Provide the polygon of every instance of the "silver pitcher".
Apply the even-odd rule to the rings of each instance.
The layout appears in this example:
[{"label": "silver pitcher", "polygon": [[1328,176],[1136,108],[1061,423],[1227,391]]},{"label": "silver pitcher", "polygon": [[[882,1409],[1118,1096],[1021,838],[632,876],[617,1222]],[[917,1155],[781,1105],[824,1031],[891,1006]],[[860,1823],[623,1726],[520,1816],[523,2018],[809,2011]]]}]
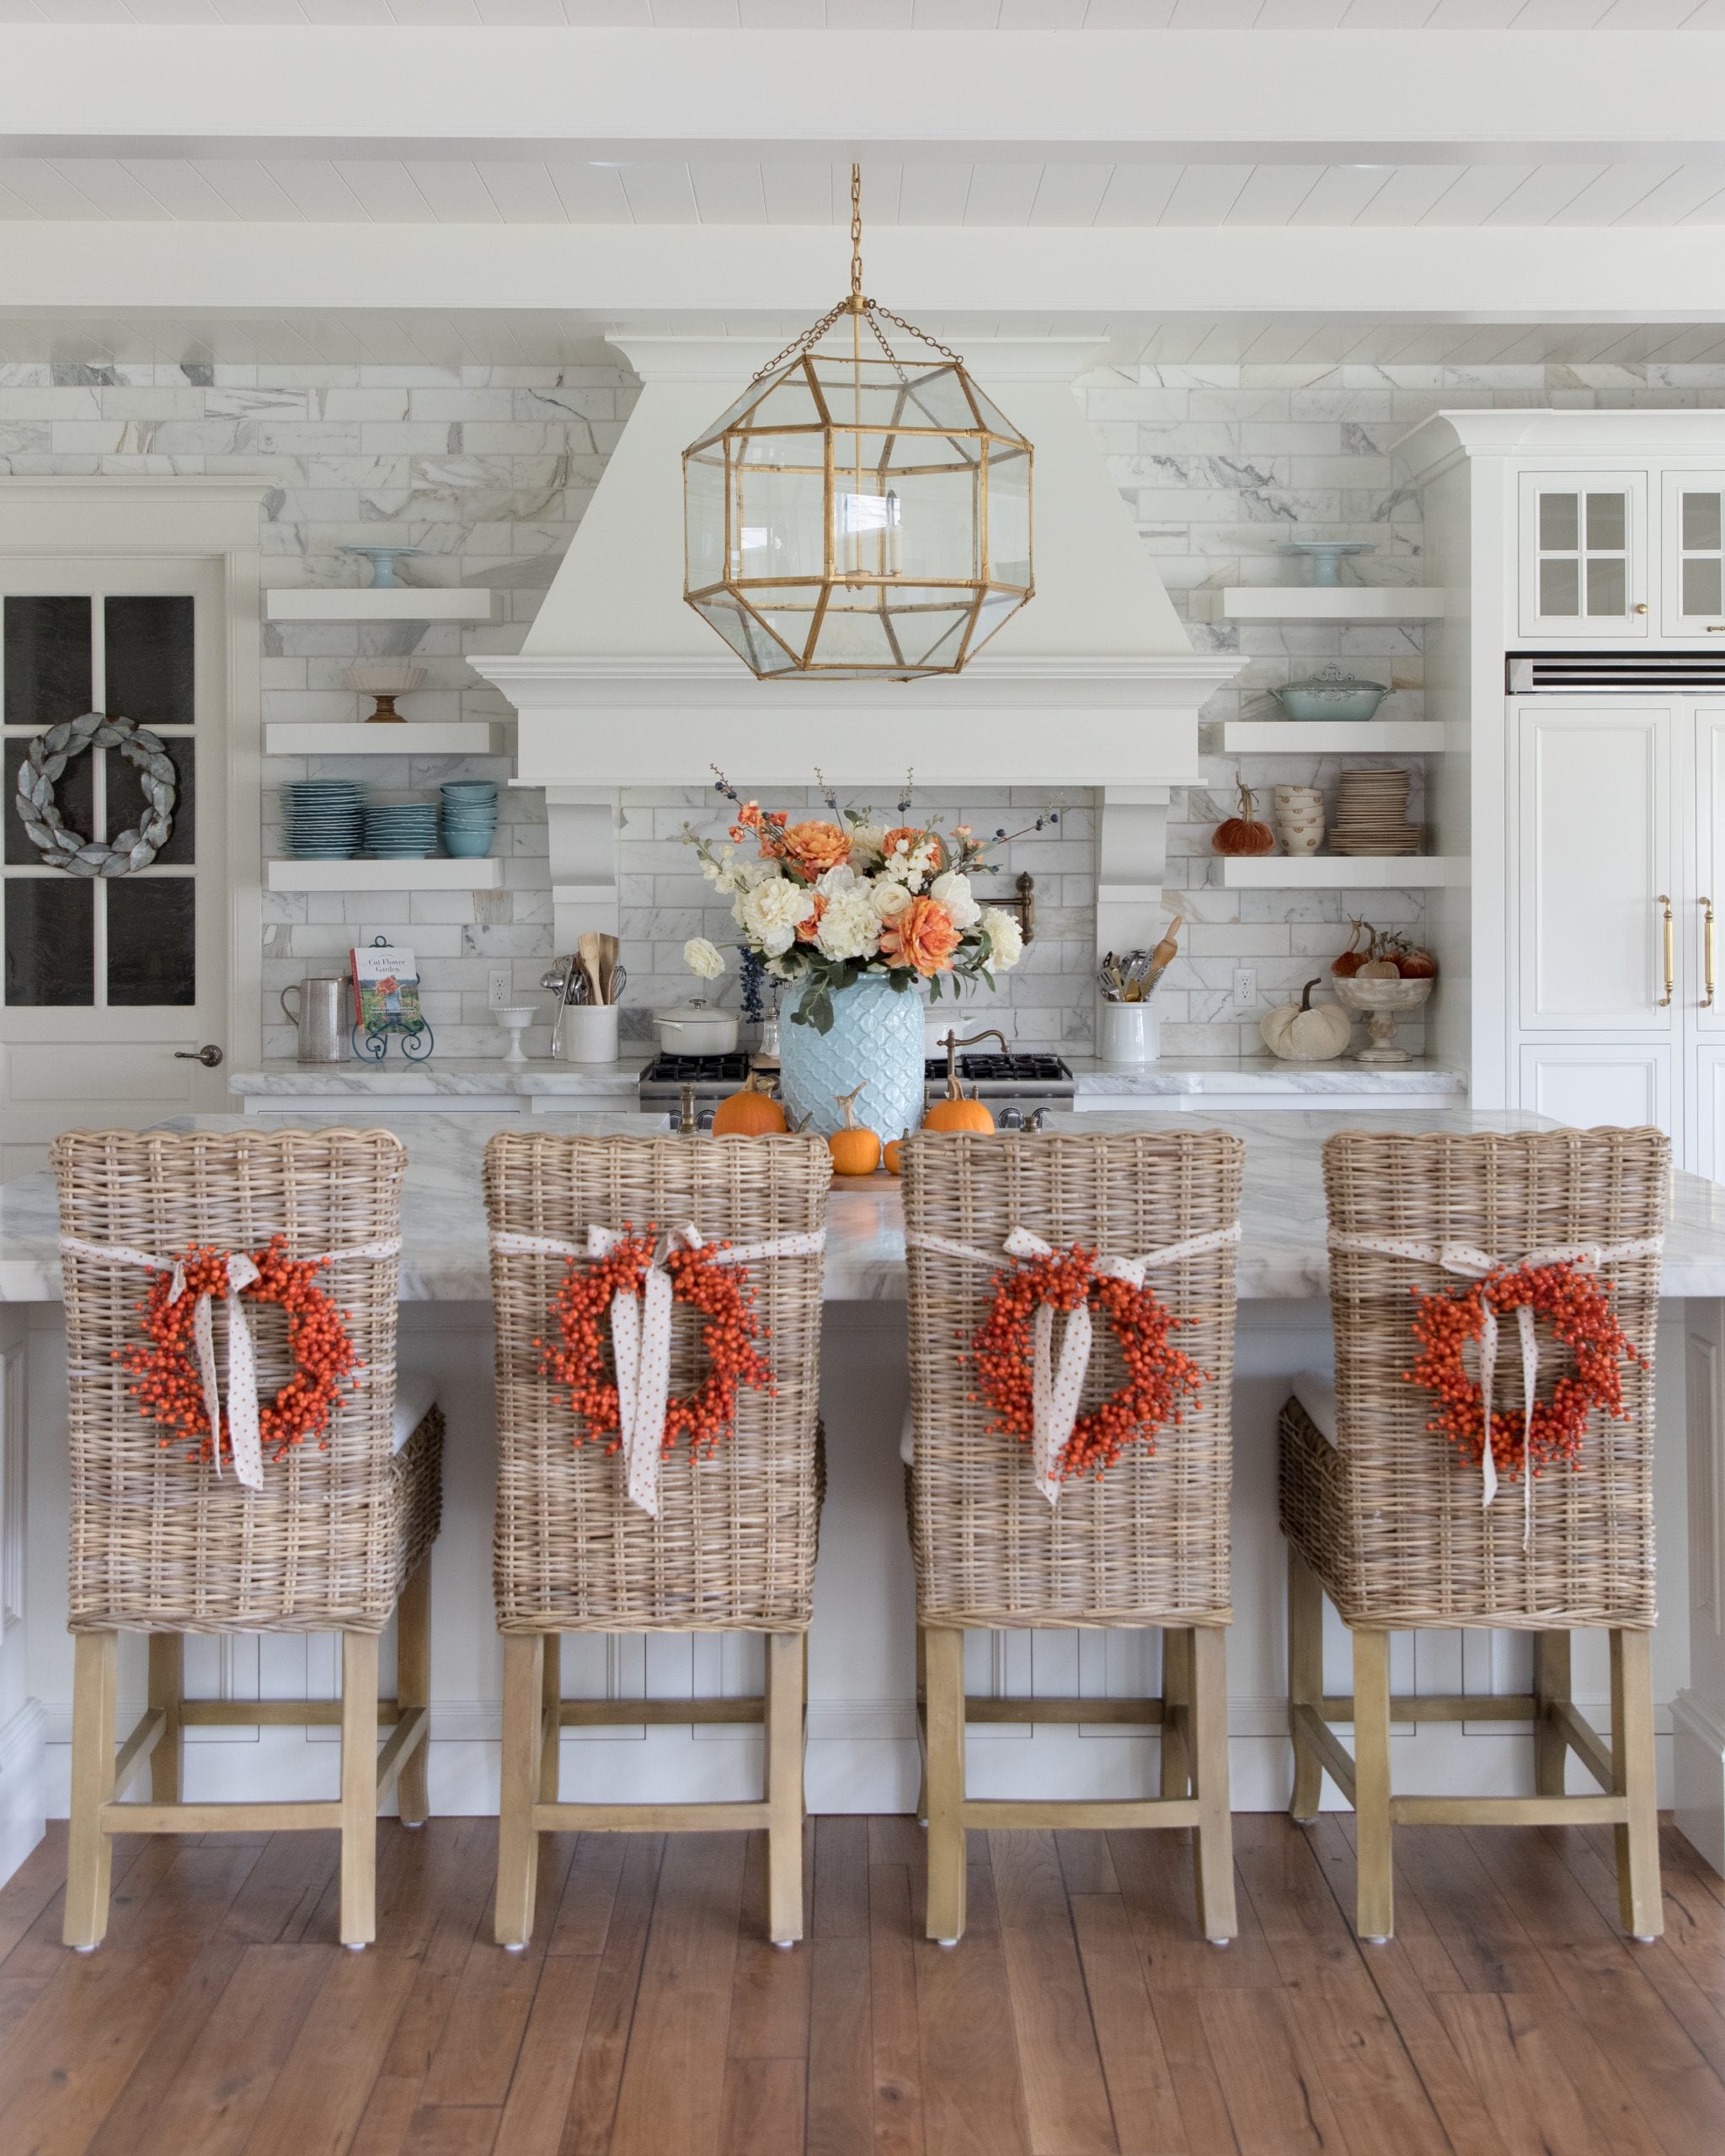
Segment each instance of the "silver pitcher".
[{"label": "silver pitcher", "polygon": [[[302,1064],[333,1063],[344,1059],[349,982],[339,977],[314,977],[282,990],[280,999],[283,1012],[297,1032],[297,1060]],[[288,1006],[290,994],[301,997],[297,1011]]]}]

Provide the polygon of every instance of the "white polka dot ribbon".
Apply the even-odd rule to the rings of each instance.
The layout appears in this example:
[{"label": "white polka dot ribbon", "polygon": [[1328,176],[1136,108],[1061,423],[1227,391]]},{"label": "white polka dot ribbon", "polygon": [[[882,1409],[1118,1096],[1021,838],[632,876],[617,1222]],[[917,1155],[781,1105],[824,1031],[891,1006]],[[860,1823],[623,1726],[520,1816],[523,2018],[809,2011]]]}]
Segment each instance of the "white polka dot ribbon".
[{"label": "white polka dot ribbon", "polygon": [[[1397,1237],[1348,1235],[1332,1230],[1327,1245],[1332,1252],[1397,1257],[1434,1267],[1460,1278],[1478,1281],[1502,1270],[1536,1270],[1549,1265],[1568,1262],[1586,1270],[1658,1254],[1663,1250],[1663,1235],[1605,1246],[1595,1244],[1549,1246],[1510,1258],[1495,1257],[1476,1247],[1458,1243],[1433,1244]],[[1534,1310],[1525,1303],[1516,1310],[1525,1401],[1523,1439],[1524,1550],[1530,1545],[1532,1515],[1530,1440],[1539,1368],[1539,1352]],[[1482,1325],[1478,1356],[1483,1413],[1482,1476],[1483,1509],[1493,1503],[1499,1481],[1490,1438],[1493,1395],[1499,1341],[1498,1321],[1488,1298],[1482,1298]]]},{"label": "white polka dot ribbon", "polygon": [[[670,1273],[656,1255],[645,1267],[639,1295],[620,1285],[611,1299],[611,1328],[626,1487],[630,1502],[649,1516],[657,1518],[670,1356],[670,1326],[675,1291]],[[632,1237],[632,1231],[593,1225],[582,1247],[553,1237],[499,1231],[492,1233],[489,1246],[499,1254],[604,1258]],[[825,1244],[825,1228],[751,1245],[712,1249],[709,1263],[728,1266],[820,1253]],[[665,1239],[666,1251],[707,1246],[692,1223],[670,1229]]]},{"label": "white polka dot ribbon", "polygon": [[[228,1256],[224,1299],[228,1313],[227,1423],[236,1479],[247,1488],[262,1489],[264,1478],[254,1342],[240,1296],[262,1276],[251,1257],[238,1251]],[[214,1348],[213,1297],[208,1292],[199,1294],[194,1308],[193,1336],[218,1478],[222,1472],[222,1392]],[[168,1302],[176,1304],[187,1289],[184,1259],[163,1259],[132,1247],[99,1246],[62,1234],[59,1242],[62,1253],[95,1262],[132,1266],[172,1275]],[[398,1256],[402,1241],[398,1238],[324,1255],[311,1262],[331,1262],[336,1258],[382,1259]]]},{"label": "white polka dot ribbon", "polygon": [[[1033,1461],[1036,1487],[1052,1506],[1058,1503],[1062,1482],[1057,1467],[1075,1427],[1092,1351],[1093,1331],[1087,1300],[1069,1313],[1058,1362],[1053,1353],[1054,1307],[1039,1303],[1032,1321]],[[1239,1243],[1242,1230],[1237,1221],[1227,1229],[1209,1231],[1133,1257],[1097,1257],[1096,1271],[1142,1289],[1146,1273]],[[1001,1255],[925,1231],[906,1230],[906,1245],[997,1268]],[[1056,1255],[1053,1246],[1022,1226],[1012,1229],[1001,1249],[1012,1258],[1045,1259]]]}]

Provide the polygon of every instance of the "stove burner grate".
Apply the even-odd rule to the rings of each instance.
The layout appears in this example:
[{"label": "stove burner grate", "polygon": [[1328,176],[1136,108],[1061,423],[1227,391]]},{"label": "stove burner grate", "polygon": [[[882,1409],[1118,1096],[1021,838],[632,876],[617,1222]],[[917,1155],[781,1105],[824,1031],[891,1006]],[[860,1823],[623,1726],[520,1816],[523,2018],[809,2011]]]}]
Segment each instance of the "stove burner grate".
[{"label": "stove burner grate", "polygon": [[642,1072],[641,1083],[698,1086],[724,1083],[740,1085],[748,1077],[750,1059],[745,1049],[705,1054],[667,1053],[660,1054]]}]

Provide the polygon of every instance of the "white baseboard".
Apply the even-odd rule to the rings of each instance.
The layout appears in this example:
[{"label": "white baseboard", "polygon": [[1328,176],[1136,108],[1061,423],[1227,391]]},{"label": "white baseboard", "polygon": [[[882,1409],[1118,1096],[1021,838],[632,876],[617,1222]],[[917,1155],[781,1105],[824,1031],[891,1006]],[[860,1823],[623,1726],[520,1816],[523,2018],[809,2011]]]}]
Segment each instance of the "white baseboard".
[{"label": "white baseboard", "polygon": [[1675,1823],[1680,1832],[1716,1870],[1725,1872],[1725,1721],[1690,1689],[1680,1692],[1673,1704],[1674,1806]]},{"label": "white baseboard", "polygon": [[31,1698],[0,1726],[0,1883],[11,1876],[40,1840],[45,1829],[45,1763],[46,1716],[40,1703]]}]

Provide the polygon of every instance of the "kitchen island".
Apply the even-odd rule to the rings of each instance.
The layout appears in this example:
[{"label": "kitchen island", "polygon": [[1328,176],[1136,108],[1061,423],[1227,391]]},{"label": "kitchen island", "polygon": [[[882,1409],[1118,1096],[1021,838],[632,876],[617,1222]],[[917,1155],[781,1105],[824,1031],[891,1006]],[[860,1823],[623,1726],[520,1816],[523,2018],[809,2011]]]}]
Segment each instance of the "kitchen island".
[{"label": "kitchen island", "polygon": [[[830,1472],[810,1647],[808,1801],[815,1811],[908,1810],[916,1790],[912,1594],[899,1447],[905,1399],[903,1246],[898,1186],[882,1177],[834,1187],[829,1235],[822,1394]],[[1214,1116],[1247,1142],[1236,1401],[1235,1600],[1229,1654],[1234,1797],[1240,1809],[1279,1808],[1287,1798],[1281,1543],[1275,1512],[1274,1418],[1295,1372],[1325,1373],[1330,1360],[1319,1150],[1335,1128],[1499,1129],[1541,1127],[1532,1117],[1469,1113],[1369,1115],[1289,1110]],[[494,1118],[420,1113],[398,1118],[410,1155],[404,1214],[402,1361],[434,1371],[449,1423],[444,1529],[435,1552],[431,1784],[434,1810],[484,1812],[496,1798],[499,1656],[491,1617],[489,1556],[492,1460],[489,1271],[478,1167]],[[1721,1426],[1725,1379],[1725,1187],[1679,1174],[1664,1260],[1657,1488],[1663,1616],[1654,1649],[1664,1802],[1672,1801],[1674,1702],[1680,1822],[1716,1865],[1725,1856],[1725,1653],[1716,1620],[1725,1483]],[[0,1337],[20,1433],[28,1421],[24,1681],[0,1706],[0,1728],[35,1716],[35,1774],[0,1760],[0,1817],[14,1863],[35,1804],[63,1811],[72,1678],[64,1588],[63,1350],[53,1191],[44,1175],[0,1187]],[[565,1787],[599,1798],[755,1794],[759,1738],[724,1727],[645,1729],[628,1719],[628,1700],[757,1688],[759,1652],[746,1637],[627,1637],[565,1641],[565,1689],[617,1700],[615,1726],[565,1734]],[[970,1784],[977,1795],[1128,1795],[1151,1785],[1154,1737],[1095,1728],[991,1726],[972,1732]],[[1160,1646],[1155,1633],[975,1634],[969,1681],[973,1692],[1119,1694],[1156,1685]],[[326,1732],[199,1732],[187,1774],[193,1794],[322,1795],[334,1769]],[[1429,1724],[1396,1737],[1397,1777],[1431,1790],[1521,1788],[1531,1773],[1530,1747],[1511,1725]],[[235,1697],[333,1689],[334,1651],[325,1638],[188,1641],[189,1684]],[[1526,1689],[1525,1635],[1428,1633],[1395,1640],[1394,1688],[1487,1693]],[[1601,1723],[1607,1690],[1603,1636],[1578,1647],[1577,1696]],[[1166,1114],[1139,1109],[1058,1118],[1064,1129],[1154,1129]],[[623,1113],[547,1118],[547,1130],[651,1130],[654,1120]],[[141,1644],[126,1641],[121,1653],[121,1713],[142,1694]],[[243,1117],[170,1127],[245,1129]]]}]

